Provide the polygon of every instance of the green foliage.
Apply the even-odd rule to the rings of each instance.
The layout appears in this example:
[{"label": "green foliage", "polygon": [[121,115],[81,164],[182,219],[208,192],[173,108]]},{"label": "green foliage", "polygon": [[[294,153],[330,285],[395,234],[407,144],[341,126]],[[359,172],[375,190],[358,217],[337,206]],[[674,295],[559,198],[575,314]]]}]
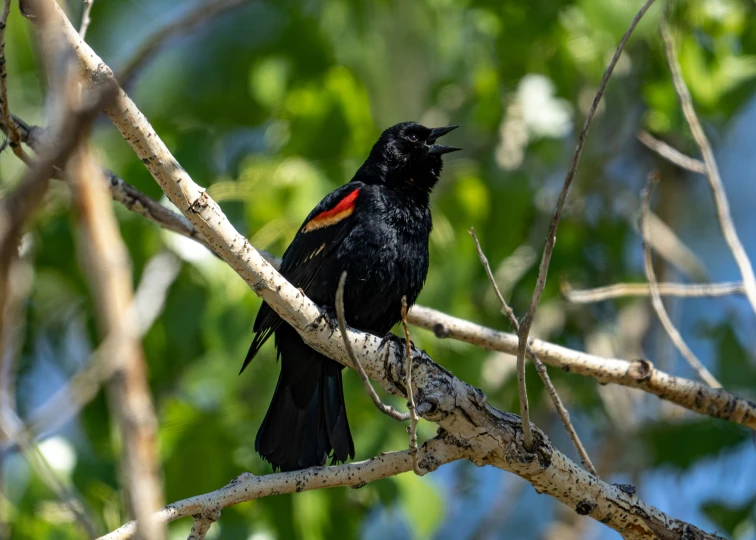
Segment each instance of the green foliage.
[{"label": "green foliage", "polygon": [[[466,149],[450,157],[433,199],[434,229],[431,239],[431,269],[420,303],[502,330],[510,330],[479,263],[468,230],[474,226],[505,294],[520,317],[531,299],[546,228],[586,110],[614,48],[639,4],[620,1],[366,0],[252,1],[169,43],[148,63],[128,90],[185,169],[219,201],[236,227],[258,248],[281,254],[306,215],[321,197],[350,178],[383,128],[409,118],[436,125],[461,124],[451,143]],[[266,410],[279,372],[272,347],[267,347],[241,377],[237,375],[248,346],[260,301],[231,270],[197,246],[189,246],[120,207],[117,213],[138,279],[150,257],[167,248],[186,259],[159,318],[143,340],[160,425],[159,442],[168,501],[220,488],[242,472],[270,473],[253,449],[255,433]],[[689,153],[696,153],[673,91],[657,30],[661,6],[654,6],[635,32],[608,88],[565,211],[536,328],[537,335],[566,346],[629,359],[644,355],[660,365],[668,359],[645,338],[652,313],[643,299],[571,307],[560,297],[559,278],[587,287],[643,278],[634,214],[643,177],[661,162],[633,142],[638,129],[649,129]],[[36,277],[27,312],[26,339],[20,360],[18,403],[24,417],[81,367],[98,340],[89,289],[78,255],[67,187],[56,183],[30,228]],[[439,536],[458,500],[497,498],[479,486],[457,493],[445,483],[406,474],[354,490],[338,489],[272,497],[224,510],[216,538],[354,538],[365,534],[385,510],[416,538]],[[619,423],[611,397],[622,390],[600,389],[592,380],[553,370],[552,376],[594,457],[625,436],[640,437],[644,451],[605,457],[612,475],[670,466],[683,474],[696,464],[727,457],[748,435],[733,425],[709,419],[669,420],[655,398],[635,395],[621,406],[633,422]],[[756,83],[756,3],[745,0],[696,0],[678,4],[672,16],[683,72],[708,132],[724,132],[752,100]],[[119,481],[120,442],[110,421],[106,396],[101,392],[61,434],[75,448],[76,466],[66,474],[91,509],[102,532],[128,519]],[[684,334],[710,353],[702,356],[725,385],[753,398],[756,388],[752,322],[704,301],[685,300]],[[0,512],[10,520],[14,538],[79,538],[81,533],[19,456],[9,458]],[[178,2],[111,2],[96,0],[88,40],[117,71],[144,36],[189,8]],[[412,329],[413,341],[456,375],[487,392],[492,405],[517,412],[513,359]],[[45,89],[30,25],[13,10],[6,35],[11,109],[28,122],[42,121]],[[346,397],[359,460],[407,446],[405,429],[375,411],[353,372],[345,371]],[[98,122],[93,140],[105,165],[158,200],[163,194],[116,131],[105,121]],[[659,200],[660,216],[674,228],[693,221],[716,230],[710,203],[694,191],[703,180],[691,176]],[[731,534],[753,525],[752,506],[729,506],[713,487],[700,516]],[[527,369],[533,418],[570,452],[561,427],[553,422],[549,399],[533,369]],[[22,168],[9,151],[0,154],[0,188],[11,189]],[[546,102],[527,108],[522,84],[527,75],[543,86]],[[548,114],[565,116],[568,126],[562,135],[543,134]],[[706,261],[721,239],[707,237],[699,246]],[[187,536],[188,523],[172,524],[171,537]],[[421,439],[433,437],[436,426],[422,422]],[[689,374],[671,360],[665,365],[676,374]],[[470,471],[451,468],[452,483]],[[479,515],[463,516],[474,529]],[[738,178],[724,178],[729,190]]]}]

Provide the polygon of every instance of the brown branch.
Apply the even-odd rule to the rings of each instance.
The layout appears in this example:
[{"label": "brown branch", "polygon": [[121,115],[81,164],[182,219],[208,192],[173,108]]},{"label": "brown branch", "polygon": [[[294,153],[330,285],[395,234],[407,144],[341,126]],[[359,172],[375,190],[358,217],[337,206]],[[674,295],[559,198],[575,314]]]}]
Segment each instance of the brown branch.
[{"label": "brown branch", "polygon": [[664,42],[666,55],[675,89],[684,115],[694,138],[700,150],[706,169],[706,174],[712,193],[721,230],[740,271],[745,290],[745,294],[755,314],[756,312],[756,277],[751,263],[737,234],[731,215],[728,201],[711,145],[705,134],[694,108],[691,96],[683,78],[675,47],[674,40],[667,19],[667,9],[665,9],[661,24],[661,34]]},{"label": "brown branch", "polygon": [[418,462],[417,429],[419,420],[417,414],[412,383],[412,345],[409,331],[407,323],[407,303],[406,296],[403,295],[401,312],[402,318],[402,325],[405,336],[405,352],[404,359],[406,375],[404,380],[407,397],[407,405],[410,417],[410,425],[406,428],[409,435],[409,449],[412,460],[413,470],[417,476],[421,476],[425,475],[427,471],[422,470]]},{"label": "brown branch", "polygon": [[[596,470],[571,421],[569,413],[564,405],[553,384],[544,365],[528,344],[526,349],[534,364],[546,388],[565,428],[582,461],[584,468],[598,478]],[[475,233],[475,229],[471,228],[470,233],[474,241],[479,258],[485,270],[489,280],[502,307],[502,311],[507,317],[516,333],[519,329],[519,323],[513,311],[504,298],[499,289],[487,258]],[[523,409],[523,399],[525,402],[525,408],[528,409],[527,395],[524,391],[524,375],[523,378],[523,390],[520,394],[520,408]],[[521,366],[517,363],[518,377],[519,386],[519,371]],[[525,432],[525,418],[523,418],[523,432]]]},{"label": "brown branch", "polygon": [[153,519],[153,513],[163,505],[163,491],[157,451],[157,422],[147,381],[146,367],[142,350],[137,335],[137,325],[131,309],[133,295],[131,270],[127,252],[101,177],[101,169],[92,162],[84,146],[72,158],[67,175],[72,188],[80,226],[79,245],[97,308],[101,333],[105,338],[112,333],[124,333],[124,343],[109,360],[113,363],[113,375],[108,384],[108,393],[111,400],[111,411],[120,429],[124,450],[124,470],[127,482],[130,505],[144,538],[159,540],[165,536],[164,528]]},{"label": "brown branch", "polygon": [[686,155],[664,142],[654,137],[647,131],[641,130],[637,136],[638,140],[651,150],[671,163],[683,169],[700,174],[706,174],[706,165],[701,161]]},{"label": "brown branch", "polygon": [[603,76],[581,131],[573,158],[557,201],[553,216],[549,226],[544,249],[539,269],[536,286],[527,312],[522,319],[518,333],[519,341],[517,356],[518,365],[524,362],[525,355],[529,334],[537,308],[544,290],[551,258],[556,240],[556,233],[566,199],[572,182],[575,177],[585,143],[590,127],[609,80],[629,38],[639,21],[654,2],[654,0],[647,0],[631,22],[627,30],[623,36]]},{"label": "brown branch", "polygon": [[648,215],[652,190],[657,180],[655,173],[650,175],[646,189],[643,193],[640,222],[644,253],[644,267],[650,287],[652,304],[659,319],[674,345],[698,374],[706,383],[715,388],[721,388],[721,384],[716,379],[706,368],[687,345],[667,314],[658,290],[656,276],[654,271],[651,250],[647,240],[649,236],[648,225]]},{"label": "brown branch", "polygon": [[345,321],[343,295],[347,274],[345,270],[340,278],[335,298],[335,306],[339,328],[345,339],[343,341],[345,349],[351,361],[351,366],[358,374],[365,390],[373,403],[378,410],[390,417],[398,421],[405,421],[410,419],[410,413],[401,413],[391,406],[383,403],[371,384],[369,378],[356,355],[355,354],[350,342],[347,338],[347,326]]},{"label": "brown branch", "polygon": [[190,32],[197,26],[204,23],[228,10],[241,5],[250,0],[209,0],[199,4],[180,18],[155,31],[143,42],[138,50],[124,65],[117,78],[123,87],[129,87],[136,75],[144,66],[163,46],[170,39],[180,34]]},{"label": "brown branch", "polygon": [[[573,289],[567,281],[562,281],[560,285],[562,294],[569,302],[582,304],[598,302],[610,299],[629,297],[647,297],[651,295],[650,285],[646,283],[621,283],[584,290]],[[657,290],[661,296],[671,296],[689,298],[698,298],[717,297],[740,294],[744,294],[744,288],[742,282],[729,282],[706,284],[688,284],[663,282],[657,284]]]},{"label": "brown branch", "polygon": [[0,14],[0,112],[2,115],[2,124],[7,127],[7,132],[10,140],[9,144],[14,154],[26,164],[31,166],[31,160],[21,146],[19,131],[12,118],[10,112],[7,89],[7,67],[5,53],[5,32],[10,11],[10,0],[4,0],[2,14]]}]

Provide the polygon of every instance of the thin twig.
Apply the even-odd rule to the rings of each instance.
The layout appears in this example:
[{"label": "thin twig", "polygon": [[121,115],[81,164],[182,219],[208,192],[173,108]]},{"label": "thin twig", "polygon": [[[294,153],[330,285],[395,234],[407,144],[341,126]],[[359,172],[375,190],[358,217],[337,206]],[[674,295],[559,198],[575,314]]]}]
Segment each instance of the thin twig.
[{"label": "thin twig", "polygon": [[402,325],[405,336],[405,358],[406,374],[405,383],[407,395],[407,405],[410,417],[410,425],[406,428],[410,438],[409,446],[410,454],[412,458],[413,470],[417,476],[421,476],[425,475],[427,471],[422,470],[418,463],[417,426],[419,421],[414,400],[414,394],[412,386],[412,346],[407,321],[407,303],[406,296],[403,296],[401,312],[402,318]]},{"label": "thin twig", "polygon": [[[651,293],[649,283],[622,283],[582,290],[575,289],[566,281],[562,281],[560,285],[562,293],[569,302],[582,304],[598,302],[610,299],[629,297],[648,297]],[[689,298],[699,298],[718,297],[732,295],[743,295],[745,290],[741,282],[729,282],[706,284],[690,284],[663,282],[657,284],[659,295],[664,296],[671,296]]]},{"label": "thin twig", "polygon": [[74,195],[80,227],[79,244],[95,301],[102,335],[106,337],[112,333],[124,333],[124,345],[108,360],[114,364],[114,372],[107,385],[110,409],[119,427],[123,443],[124,463],[123,467],[127,483],[130,506],[144,538],[159,540],[165,537],[164,527],[153,519],[153,513],[163,506],[163,490],[157,450],[157,422],[148,384],[144,355],[138,337],[138,327],[130,309],[133,299],[131,270],[127,251],[106,192],[100,169],[89,156],[83,145],[71,160],[67,174]]},{"label": "thin twig", "polygon": [[[555,388],[548,374],[546,367],[533,351],[529,344],[526,351],[532,359],[539,374],[546,388],[569,436],[580,457],[585,469],[593,475],[599,477],[597,472],[571,421],[570,416]],[[478,255],[496,295],[502,305],[502,311],[507,317],[516,333],[519,329],[519,323],[513,311],[504,298],[499,289],[487,258],[480,244],[473,227],[470,232],[475,244]],[[520,395],[520,408],[528,410],[527,395],[523,391]],[[525,430],[525,417],[523,417],[523,433]],[[518,390],[520,380],[518,370]],[[525,403],[523,408],[523,399]]]},{"label": "thin twig", "polygon": [[694,108],[691,96],[683,78],[672,34],[667,19],[668,1],[661,23],[661,33],[665,46],[665,51],[675,89],[679,99],[683,112],[692,134],[700,150],[706,169],[706,174],[713,196],[721,230],[740,271],[745,289],[745,294],[755,314],[756,312],[756,277],[751,263],[737,234],[730,212],[729,204],[710,142],[705,134]]},{"label": "thin twig", "polygon": [[220,518],[222,512],[218,509],[211,509],[213,510],[203,512],[194,516],[194,520],[193,525],[187,540],[204,540],[212,524]]},{"label": "thin twig", "polygon": [[[519,342],[517,357],[518,368],[524,361],[529,332],[545,286],[551,258],[556,240],[556,232],[569,189],[576,174],[586,139],[592,122],[609,80],[629,38],[639,21],[654,2],[654,0],[647,0],[643,6],[633,19],[621,40],[603,76],[581,131],[573,158],[557,201],[554,213],[549,226],[544,249],[539,269],[536,286],[527,312],[522,320],[518,334]],[[530,448],[533,440],[525,439],[526,447]]]},{"label": "thin twig", "polygon": [[686,155],[664,142],[654,137],[647,131],[641,130],[637,136],[638,140],[651,150],[668,161],[683,169],[700,174],[706,174],[706,167],[704,163],[699,160]]},{"label": "thin twig", "polygon": [[8,101],[7,84],[7,67],[5,53],[5,32],[10,11],[10,0],[4,0],[3,9],[0,19],[0,111],[2,114],[2,124],[7,127],[7,132],[10,140],[9,144],[14,154],[26,164],[30,166],[31,160],[22,147],[20,141],[20,135],[16,125],[10,113],[10,109]]},{"label": "thin twig", "polygon": [[82,0],[83,5],[83,9],[82,14],[80,25],[79,34],[82,39],[85,39],[88,28],[91,22],[91,11],[94,1],[95,0]]},{"label": "thin twig", "polygon": [[178,19],[155,31],[145,40],[137,51],[125,64],[118,76],[118,80],[123,87],[129,86],[136,75],[149,60],[154,55],[159,51],[166,42],[177,35],[191,31],[199,24],[206,22],[225,11],[241,5],[250,0],[212,0],[201,3],[195,8]]},{"label": "thin twig", "polygon": [[398,421],[405,421],[410,419],[410,413],[401,413],[389,405],[383,403],[371,384],[370,380],[364,369],[354,353],[353,349],[349,340],[348,335],[344,312],[344,290],[347,274],[345,270],[340,278],[335,298],[335,306],[339,328],[343,339],[344,346],[350,359],[353,368],[358,374],[365,390],[378,410],[390,417]]},{"label": "thin twig", "polygon": [[667,313],[658,290],[655,272],[654,273],[651,251],[647,239],[649,234],[647,222],[647,217],[649,210],[651,193],[657,180],[656,174],[652,173],[649,177],[648,183],[642,197],[641,220],[641,230],[644,252],[644,264],[646,275],[650,285],[652,304],[663,327],[676,347],[698,374],[701,379],[714,388],[721,388],[721,385],[699,360],[687,345],[678,331],[673,324]]}]

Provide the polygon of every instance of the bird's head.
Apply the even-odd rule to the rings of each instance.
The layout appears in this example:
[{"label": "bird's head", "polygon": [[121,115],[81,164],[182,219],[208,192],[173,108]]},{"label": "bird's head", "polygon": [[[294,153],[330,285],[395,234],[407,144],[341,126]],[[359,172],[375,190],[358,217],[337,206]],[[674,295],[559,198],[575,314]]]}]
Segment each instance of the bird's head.
[{"label": "bird's head", "polygon": [[460,150],[460,148],[438,144],[436,140],[460,126],[452,126],[436,128],[428,128],[416,122],[404,122],[386,129],[375,144],[365,165],[377,166],[383,179],[388,187],[395,188],[404,191],[429,193],[437,181],[443,167],[442,158],[443,154]]}]

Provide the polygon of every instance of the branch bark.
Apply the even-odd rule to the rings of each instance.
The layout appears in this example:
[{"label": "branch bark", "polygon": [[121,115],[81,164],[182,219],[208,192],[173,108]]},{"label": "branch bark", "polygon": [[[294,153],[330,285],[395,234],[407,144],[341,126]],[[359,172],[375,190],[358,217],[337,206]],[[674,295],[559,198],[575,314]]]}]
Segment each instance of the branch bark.
[{"label": "branch bark", "polygon": [[[646,504],[617,487],[601,481],[583,470],[553,447],[542,432],[535,430],[532,452],[524,450],[520,417],[499,411],[487,404],[485,394],[456,378],[421,352],[413,351],[414,378],[417,390],[415,397],[427,420],[436,422],[477,465],[491,464],[526,478],[540,492],[550,494],[583,515],[588,515],[619,531],[627,538],[677,538],[685,531],[694,531],[702,538],[713,537]],[[181,167],[128,96],[121,90],[114,105],[106,108],[106,112],[171,200],[187,217],[221,257],[288,323],[298,330],[308,345],[345,365],[349,365],[349,359],[344,349],[340,331],[330,327],[315,304],[289,283],[234,229],[217,204],[191,178]],[[390,342],[391,352],[384,361],[378,350],[383,340],[373,335],[351,331],[347,335],[367,373],[391,393],[404,396],[400,366],[405,362],[402,349]],[[80,38],[56,4],[59,27],[78,59],[90,85],[113,79],[112,72]]]},{"label": "branch bark", "polygon": [[[602,384],[616,384],[641,390],[700,414],[726,420],[756,431],[756,403],[733,394],[721,388],[713,388],[695,381],[671,375],[655,368],[651,362],[645,359],[631,361],[613,358],[605,358],[578,351],[537,339],[532,339],[530,345],[543,362],[568,372],[590,377]],[[442,313],[431,308],[416,306],[409,313],[409,322],[433,332],[437,337],[457,339],[488,350],[498,351],[514,355],[518,346],[518,338],[516,334],[502,332]]]},{"label": "branch bark", "polygon": [[[651,295],[651,288],[649,283],[622,283],[582,290],[574,289],[568,282],[564,281],[561,284],[561,291],[565,298],[571,303],[592,303],[611,299],[627,297],[647,297]],[[718,297],[732,295],[741,295],[745,292],[742,282],[729,282],[705,284],[691,284],[663,282],[657,284],[658,291],[661,296],[670,296],[692,298]]]}]

